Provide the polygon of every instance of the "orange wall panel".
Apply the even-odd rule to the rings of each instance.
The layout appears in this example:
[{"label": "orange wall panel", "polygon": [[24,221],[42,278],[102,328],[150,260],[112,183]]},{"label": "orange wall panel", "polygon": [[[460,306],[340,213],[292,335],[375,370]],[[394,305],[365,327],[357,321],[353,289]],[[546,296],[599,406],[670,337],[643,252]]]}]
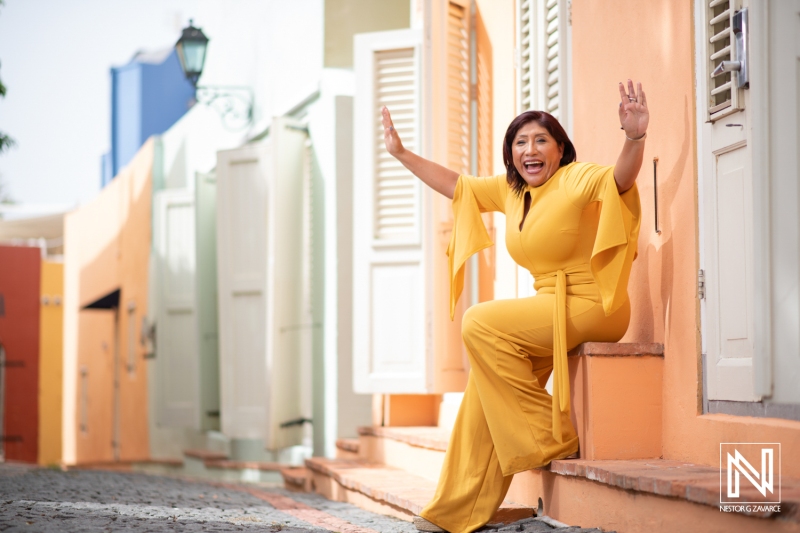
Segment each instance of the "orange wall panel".
[{"label": "orange wall panel", "polygon": [[[151,244],[151,203],[153,144],[151,140],[144,144],[132,161],[100,193],[93,201],[65,217],[64,310],[64,352],[63,457],[66,464],[149,458],[147,379],[140,334],[142,317],[147,308],[148,267]],[[120,291],[118,309],[84,309],[86,305],[116,290]],[[113,445],[115,426],[118,430],[116,455]],[[118,393],[113,385],[118,380]]]},{"label": "orange wall panel", "polygon": [[[614,165],[624,140],[618,121],[618,82],[631,78],[644,84],[651,115],[643,166],[637,181],[641,196],[643,217],[639,242],[639,257],[634,263],[629,288],[632,303],[631,324],[623,342],[664,342],[663,395],[663,458],[713,465],[719,462],[719,442],[781,442],[783,457],[800,456],[800,422],[784,420],[702,414],[702,380],[699,308],[696,292],[698,257],[697,175],[693,1],[687,0],[618,0],[610,10],[606,1],[575,0],[571,5],[572,39],[574,141],[579,160]],[[658,210],[661,235],[654,232],[653,157],[658,157]],[[800,463],[783,461],[785,475],[800,476]]]}]

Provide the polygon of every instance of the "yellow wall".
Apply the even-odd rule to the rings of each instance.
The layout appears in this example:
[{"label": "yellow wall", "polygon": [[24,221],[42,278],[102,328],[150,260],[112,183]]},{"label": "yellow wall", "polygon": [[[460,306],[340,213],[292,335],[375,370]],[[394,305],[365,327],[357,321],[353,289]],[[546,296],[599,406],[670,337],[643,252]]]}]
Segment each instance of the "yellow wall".
[{"label": "yellow wall", "polygon": [[62,456],[62,419],[61,415],[62,403],[62,391],[63,323],[63,264],[43,261],[41,270],[40,353],[39,380],[39,433],[38,462],[42,465],[60,464]]},{"label": "yellow wall", "polygon": [[[115,336],[118,327],[119,394],[120,460],[143,459],[149,457],[147,414],[147,394],[146,371],[143,359],[144,349],[140,341],[141,319],[147,308],[148,266],[151,237],[151,201],[153,141],[148,140],[128,166],[89,203],[65,217],[64,311],[63,460],[65,464],[88,463],[112,460]],[[82,310],[84,306],[116,289],[121,290],[119,310]],[[128,370],[128,307],[135,306],[134,351],[136,365],[132,372]]]},{"label": "yellow wall", "polygon": [[353,36],[358,33],[381,31],[406,28],[410,27],[410,0],[325,0],[324,5],[324,68],[353,68]]}]

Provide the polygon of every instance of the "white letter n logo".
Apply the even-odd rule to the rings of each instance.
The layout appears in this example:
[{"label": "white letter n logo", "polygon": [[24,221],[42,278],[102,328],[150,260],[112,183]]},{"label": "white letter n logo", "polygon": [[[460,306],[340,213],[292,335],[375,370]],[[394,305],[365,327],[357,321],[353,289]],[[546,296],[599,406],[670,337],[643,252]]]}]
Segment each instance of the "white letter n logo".
[{"label": "white letter n logo", "polygon": [[774,494],[773,485],[773,449],[764,447],[761,451],[761,476],[756,470],[740,453],[738,450],[734,449],[734,456],[727,452],[727,497],[732,498],[739,497],[739,493],[740,473],[745,476],[750,483],[765,497],[767,489]]}]

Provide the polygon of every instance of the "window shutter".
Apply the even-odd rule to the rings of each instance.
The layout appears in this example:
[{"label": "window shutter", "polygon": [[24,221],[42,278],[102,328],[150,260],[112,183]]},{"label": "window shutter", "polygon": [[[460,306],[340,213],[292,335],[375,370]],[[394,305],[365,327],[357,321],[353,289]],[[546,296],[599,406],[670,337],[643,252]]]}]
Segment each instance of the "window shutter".
[{"label": "window shutter", "polygon": [[388,243],[418,241],[420,232],[420,198],[418,179],[385,150],[381,117],[381,110],[384,105],[390,109],[394,125],[406,148],[414,152],[419,152],[419,61],[417,48],[409,47],[396,49],[376,50],[373,55],[375,96],[373,106],[375,128],[374,145],[374,238],[377,242]]},{"label": "window shutter", "polygon": [[534,55],[535,49],[533,41],[534,36],[533,21],[533,5],[538,0],[519,0],[517,17],[518,23],[518,51],[519,55],[518,76],[518,113],[534,107],[534,88],[533,84],[534,62]]},{"label": "window shutter", "polygon": [[568,29],[567,0],[518,0],[518,45],[519,61],[517,73],[518,83],[518,111],[522,112],[531,109],[546,111],[560,120],[568,128]]},{"label": "window shutter", "polygon": [[560,51],[561,23],[563,16],[561,12],[561,3],[557,0],[547,0],[544,9],[545,42],[544,51],[544,59],[542,63],[543,68],[541,73],[543,84],[541,103],[540,107],[560,120],[562,107],[561,100],[560,80],[562,55]]},{"label": "window shutter", "polygon": [[446,87],[448,111],[448,119],[446,136],[448,141],[447,167],[461,174],[470,174],[470,65],[469,6],[452,1],[448,2],[447,23],[446,54],[447,82]]},{"label": "window shutter", "polygon": [[732,18],[735,12],[734,0],[709,0],[706,12],[707,29],[708,35],[706,52],[708,75],[711,81],[707,84],[708,98],[708,115],[711,120],[721,117],[739,109],[738,92],[731,72],[722,73],[716,76],[711,76],[714,69],[724,61],[735,61],[734,52],[734,42],[732,30]]},{"label": "window shutter", "polygon": [[423,153],[421,123],[422,32],[413,29],[357,34],[354,39],[354,67],[356,82],[353,115],[354,149],[353,158],[353,305],[352,325],[353,367],[353,390],[358,393],[428,393],[426,374],[430,353],[426,317],[426,256],[423,248],[424,222],[422,190],[420,181],[387,153],[384,146],[380,110],[386,104],[405,147],[417,153]]}]

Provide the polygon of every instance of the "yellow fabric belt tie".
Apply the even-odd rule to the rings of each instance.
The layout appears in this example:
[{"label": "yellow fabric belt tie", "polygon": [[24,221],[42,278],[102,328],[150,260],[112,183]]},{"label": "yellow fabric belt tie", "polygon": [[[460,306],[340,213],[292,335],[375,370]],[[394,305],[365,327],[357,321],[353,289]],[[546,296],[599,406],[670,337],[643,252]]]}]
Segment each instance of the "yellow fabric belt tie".
[{"label": "yellow fabric belt tie", "polygon": [[566,321],[566,276],[563,270],[558,270],[556,274],[555,297],[553,320],[553,383],[552,406],[552,426],[553,436],[557,442],[563,443],[562,433],[561,414],[570,412],[570,397],[569,374],[567,356]]}]

